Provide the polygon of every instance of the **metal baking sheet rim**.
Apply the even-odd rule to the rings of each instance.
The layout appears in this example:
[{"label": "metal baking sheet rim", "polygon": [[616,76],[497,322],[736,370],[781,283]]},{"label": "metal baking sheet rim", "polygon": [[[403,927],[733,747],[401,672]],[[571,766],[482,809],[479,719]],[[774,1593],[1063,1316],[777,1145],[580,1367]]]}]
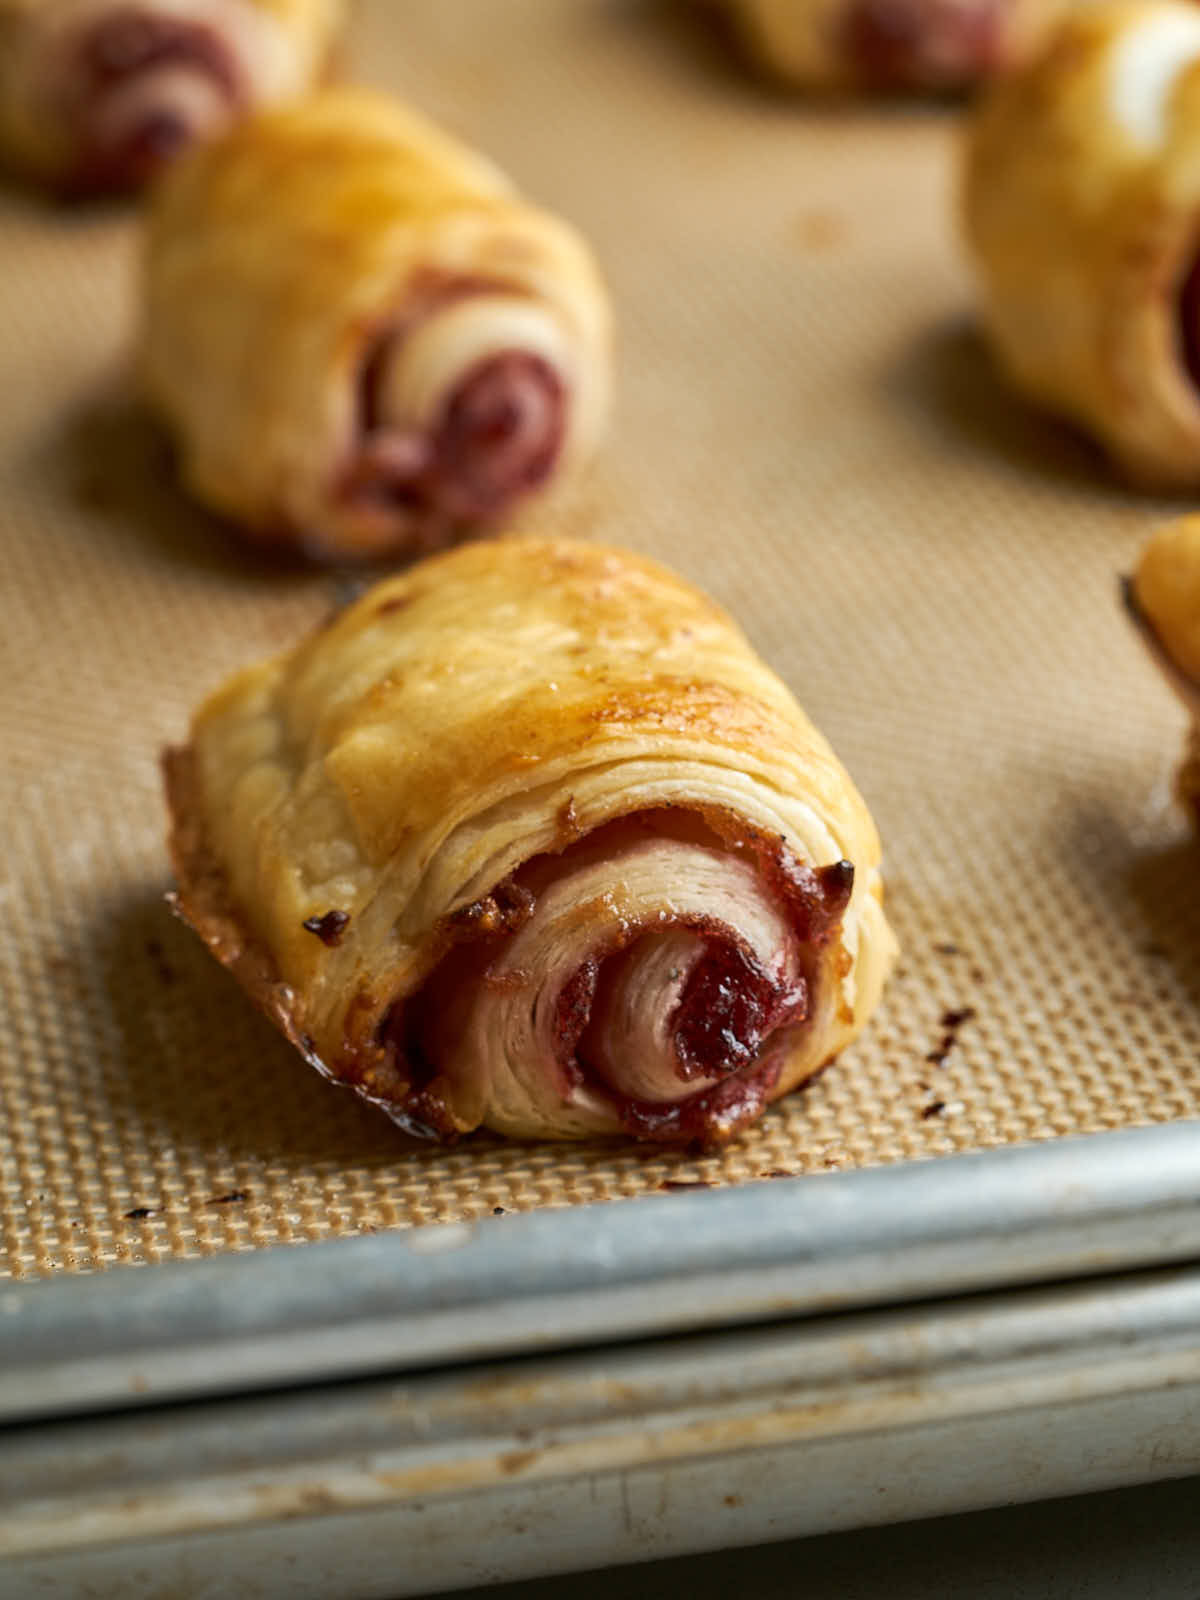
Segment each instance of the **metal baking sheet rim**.
[{"label": "metal baking sheet rim", "polygon": [[448,1365],[466,1361],[840,1312],[1200,1260],[1200,1121],[1191,1120],[907,1164],[460,1223],[55,1280],[9,1283],[0,1289],[0,1423]]},{"label": "metal baking sheet rim", "polygon": [[7,1596],[110,1593],[134,1600],[222,1593],[399,1597],[483,1582],[639,1560],[1186,1474],[1200,1468],[1200,1268],[1193,1265],[795,1322],[333,1386],[8,1429],[0,1465],[0,1590]]}]

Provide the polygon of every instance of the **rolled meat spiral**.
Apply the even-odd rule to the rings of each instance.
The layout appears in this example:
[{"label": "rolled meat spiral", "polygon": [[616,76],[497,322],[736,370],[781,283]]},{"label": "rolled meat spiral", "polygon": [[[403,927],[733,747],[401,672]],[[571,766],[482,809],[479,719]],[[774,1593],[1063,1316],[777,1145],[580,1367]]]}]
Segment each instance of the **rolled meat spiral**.
[{"label": "rolled meat spiral", "polygon": [[819,91],[952,91],[969,87],[1027,58],[1066,4],[1066,0],[726,0],[749,54],[770,75],[788,85]]},{"label": "rolled meat spiral", "polygon": [[264,542],[297,545],[322,558],[414,554],[489,525],[593,446],[607,409],[610,331],[607,299],[590,254],[571,227],[527,204],[493,166],[390,98],[362,90],[327,90],[240,128],[173,171],[151,207],[145,257],[141,366],[147,393],[176,436],[184,479],[195,494]]},{"label": "rolled meat spiral", "polygon": [[875,1006],[895,948],[881,905],[878,837],[863,803],[832,751],[723,612],[667,571],[628,553],[555,540],[506,539],[445,552],[376,587],[304,645],[236,677],[198,712],[189,743],[166,758],[180,910],[314,1065],[378,1103],[407,1129],[448,1139],[481,1126],[514,1136],[579,1137],[603,1132],[687,1142],[718,1142],[813,1074],[856,1035]]},{"label": "rolled meat spiral", "polygon": [[1200,8],[1174,0],[1082,8],[1060,27],[1046,52],[1028,69],[995,86],[985,98],[971,134],[966,170],[964,218],[982,289],[982,317],[1003,368],[1028,396],[1091,430],[1130,478],[1149,487],[1178,488],[1200,485],[1200,103]]},{"label": "rolled meat spiral", "polygon": [[1200,514],[1176,519],[1157,530],[1145,547],[1126,591],[1131,611],[1161,669],[1193,719],[1177,781],[1178,794],[1200,827]]},{"label": "rolled meat spiral", "polygon": [[0,0],[0,150],[10,164],[53,186],[75,191],[132,189],[141,185],[195,142],[214,137],[247,113],[306,91],[325,66],[343,20],[346,0]]}]

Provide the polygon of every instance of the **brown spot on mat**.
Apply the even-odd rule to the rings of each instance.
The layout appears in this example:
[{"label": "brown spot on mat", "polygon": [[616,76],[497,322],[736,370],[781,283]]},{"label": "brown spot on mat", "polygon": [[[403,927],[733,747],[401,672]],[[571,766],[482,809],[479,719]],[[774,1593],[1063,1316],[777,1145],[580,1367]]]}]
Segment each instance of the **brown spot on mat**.
[{"label": "brown spot on mat", "polygon": [[944,1063],[956,1043],[959,1030],[977,1015],[975,1008],[967,1006],[956,1009],[947,1009],[941,1016],[941,1025],[945,1031],[938,1046],[927,1054],[925,1059],[932,1064],[940,1066]]},{"label": "brown spot on mat", "polygon": [[803,249],[815,252],[832,250],[845,243],[849,235],[849,225],[846,219],[835,211],[815,209],[800,213],[796,225],[796,235]]}]

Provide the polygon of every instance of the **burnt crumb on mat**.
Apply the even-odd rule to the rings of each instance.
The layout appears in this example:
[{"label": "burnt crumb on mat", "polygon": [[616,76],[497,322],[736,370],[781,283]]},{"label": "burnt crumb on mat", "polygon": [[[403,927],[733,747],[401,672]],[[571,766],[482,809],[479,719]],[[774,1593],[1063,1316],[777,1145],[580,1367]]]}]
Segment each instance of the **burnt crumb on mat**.
[{"label": "burnt crumb on mat", "polygon": [[303,927],[308,931],[316,935],[326,946],[333,947],[338,945],[350,920],[349,913],[338,909],[332,909],[321,915],[315,915],[304,920]]},{"label": "burnt crumb on mat", "polygon": [[499,1216],[507,1214],[505,1208],[502,1206],[494,1206],[492,1209],[492,1215]]},{"label": "burnt crumb on mat", "polygon": [[942,1065],[955,1045],[959,1030],[976,1016],[975,1008],[969,1006],[944,1011],[940,1020],[944,1031],[939,1045],[927,1054],[925,1059],[935,1065]]},{"label": "burnt crumb on mat", "polygon": [[158,1215],[157,1208],[145,1206],[137,1206],[123,1214],[125,1220],[142,1221]]},{"label": "burnt crumb on mat", "polygon": [[235,1190],[211,1198],[203,1203],[207,1206],[213,1206],[240,1203],[244,1202],[250,1197],[247,1190]]},{"label": "burnt crumb on mat", "polygon": [[946,1110],[946,1102],[942,1100],[935,1100],[923,1108],[921,1112],[922,1120],[929,1120],[939,1116]]}]

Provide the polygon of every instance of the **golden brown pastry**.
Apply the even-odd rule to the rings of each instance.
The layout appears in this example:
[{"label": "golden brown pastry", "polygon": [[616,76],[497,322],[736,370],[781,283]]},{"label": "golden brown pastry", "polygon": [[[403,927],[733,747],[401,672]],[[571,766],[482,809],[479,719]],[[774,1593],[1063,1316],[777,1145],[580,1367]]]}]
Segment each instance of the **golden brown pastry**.
[{"label": "golden brown pastry", "polygon": [[511,539],[460,546],[379,585],[300,647],[239,674],[199,710],[188,745],[166,756],[179,909],[312,1063],[379,1104],[407,1129],[446,1138],[483,1126],[509,1135],[566,1138],[615,1132],[661,1140],[718,1142],[813,1074],[856,1035],[876,1003],[895,948],[882,911],[878,838],[865,806],[829,747],[723,611],[666,570],[629,553],[565,541]]},{"label": "golden brown pastry", "polygon": [[609,383],[609,309],[591,254],[570,226],[528,204],[492,165],[388,97],[362,90],[328,90],[252,122],[176,167],[157,192],[148,223],[142,368],[146,389],[177,437],[185,481],[196,495],[265,542],[298,543],[322,558],[412,553],[492,522],[594,444],[605,416]]},{"label": "golden brown pastry", "polygon": [[1091,429],[1129,476],[1147,486],[1182,487],[1200,485],[1200,273],[1197,269],[1200,195],[1200,6],[1168,0],[1163,3],[1105,4],[1079,11],[1057,31],[1049,48],[1032,67],[995,86],[985,98],[970,136],[965,185],[966,230],[981,280],[983,318],[1004,369],[1030,397]]},{"label": "golden brown pastry", "polygon": [[1178,782],[1179,795],[1200,824],[1200,515],[1195,514],[1174,520],[1158,530],[1145,547],[1127,591],[1131,610],[1153,655],[1194,720]]},{"label": "golden brown pastry", "polygon": [[71,190],[129,189],[142,184],[193,142],[215,136],[248,111],[303,93],[325,67],[345,12],[345,0],[0,0],[0,151],[9,164],[55,187]]},{"label": "golden brown pastry", "polygon": [[726,0],[751,56],[771,75],[789,85],[817,91],[949,91],[969,87],[1027,58],[1069,0]]}]

